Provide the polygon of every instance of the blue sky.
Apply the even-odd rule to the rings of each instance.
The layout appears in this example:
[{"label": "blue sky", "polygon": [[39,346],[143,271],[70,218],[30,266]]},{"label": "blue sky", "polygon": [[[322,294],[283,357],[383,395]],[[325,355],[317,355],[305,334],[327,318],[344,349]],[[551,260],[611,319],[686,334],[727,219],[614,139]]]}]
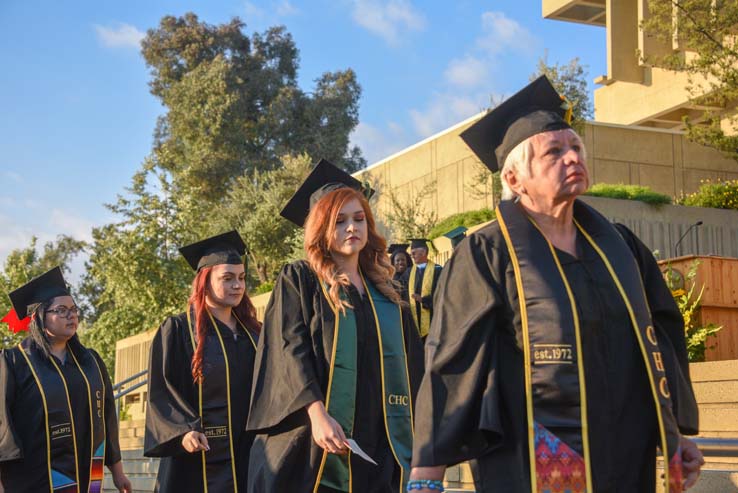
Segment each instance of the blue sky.
[{"label": "blue sky", "polygon": [[150,151],[155,120],[164,110],[148,91],[148,71],[139,53],[138,43],[148,29],[157,26],[161,16],[195,12],[205,22],[216,24],[237,16],[246,22],[248,34],[278,24],[286,25],[300,52],[300,85],[308,91],[322,72],[354,68],[363,89],[360,107],[360,123],[351,139],[362,148],[370,164],[482,110],[493,97],[509,96],[526,83],[539,58],[547,53],[549,62],[564,63],[577,56],[589,68],[589,81],[606,72],[605,29],[542,19],[540,0],[311,0],[260,0],[158,1],[128,0],[124,2],[27,0],[2,0],[0,8],[0,263],[12,249],[26,246],[34,234],[43,242],[65,233],[89,241],[91,228],[114,219],[102,204],[115,201]]}]

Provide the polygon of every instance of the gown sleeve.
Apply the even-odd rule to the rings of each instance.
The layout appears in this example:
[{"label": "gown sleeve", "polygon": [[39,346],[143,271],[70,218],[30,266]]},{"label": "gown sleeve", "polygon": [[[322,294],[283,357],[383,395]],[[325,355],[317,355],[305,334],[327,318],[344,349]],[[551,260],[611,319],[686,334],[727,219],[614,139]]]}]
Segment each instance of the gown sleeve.
[{"label": "gown sleeve", "polygon": [[146,416],[146,426],[144,442],[144,455],[148,457],[166,457],[186,453],[181,444],[182,435],[194,430],[202,431],[199,414],[183,393],[182,382],[191,377],[190,362],[187,357],[189,353],[184,346],[185,340],[189,335],[186,327],[182,327],[173,316],[164,322],[157,332],[151,344],[148,380],[148,402]]},{"label": "gown sleeve", "polygon": [[111,380],[106,366],[97,352],[90,349],[90,351],[97,362],[102,374],[103,382],[105,387],[104,406],[106,440],[105,449],[105,465],[110,466],[120,461],[121,457],[119,441],[119,432],[117,415]]},{"label": "gown sleeve", "polygon": [[498,254],[491,248],[487,239],[475,233],[460,243],[451,259],[444,268],[439,280],[434,315],[426,344],[425,373],[417,396],[413,461],[413,467],[424,467],[455,464],[473,458],[501,443],[503,436],[498,369],[496,335],[499,331],[499,315],[502,302],[498,283],[491,267],[498,264]]},{"label": "gown sleeve", "polygon": [[320,288],[308,265],[304,262],[295,262],[284,267],[278,278],[266,309],[255,362],[253,388],[247,429],[254,431],[267,429],[277,425],[289,416],[315,401],[325,399],[316,368],[316,360],[310,326],[313,308],[313,300]]},{"label": "gown sleeve", "polygon": [[11,411],[13,406],[15,391],[16,393],[15,377],[8,359],[12,350],[5,349],[0,356],[0,462],[10,461],[23,458],[23,453],[20,441],[16,438]]},{"label": "gown sleeve", "polygon": [[664,363],[674,412],[680,430],[683,434],[692,435],[698,433],[698,409],[690,377],[683,318],[664,280],[658,265],[653,255],[643,242],[623,224],[615,225],[633,252],[639,267]]}]

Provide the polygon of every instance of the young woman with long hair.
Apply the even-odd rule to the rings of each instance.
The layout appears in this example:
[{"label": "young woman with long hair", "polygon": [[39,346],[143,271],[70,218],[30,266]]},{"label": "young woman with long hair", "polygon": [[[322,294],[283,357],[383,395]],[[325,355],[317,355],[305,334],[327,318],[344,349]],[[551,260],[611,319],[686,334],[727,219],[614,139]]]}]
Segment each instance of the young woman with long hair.
[{"label": "young woman with long hair", "polygon": [[[249,491],[255,493],[288,492],[399,492],[406,482],[412,443],[412,409],[414,392],[422,373],[422,347],[406,305],[402,301],[392,282],[393,269],[386,254],[386,241],[377,233],[373,214],[357,180],[327,162],[321,160],[282,212],[283,216],[305,228],[305,260],[287,265],[281,272],[267,308],[257,358],[248,428],[256,433],[249,469]],[[375,462],[376,466],[357,453],[358,447]]]},{"label": "young woman with long hair", "polygon": [[101,491],[103,479],[103,463],[110,469],[116,490],[131,493],[131,483],[123,472],[118,436],[118,424],[111,383],[105,364],[94,350],[84,347],[77,336],[79,320],[78,308],[65,283],[61,269],[56,267],[8,294],[14,309],[2,319],[14,331],[27,330],[30,335],[14,348],[4,349],[0,362],[0,492],[27,493],[79,492],[96,493]]},{"label": "young woman with long hair", "polygon": [[230,492],[245,491],[252,434],[245,432],[257,339],[260,331],[255,309],[245,291],[245,270],[242,259],[246,246],[236,231],[232,231],[182,248],[181,252],[196,272],[186,312],[165,320],[152,342],[150,359],[144,456],[161,457],[157,482],[158,492]]}]

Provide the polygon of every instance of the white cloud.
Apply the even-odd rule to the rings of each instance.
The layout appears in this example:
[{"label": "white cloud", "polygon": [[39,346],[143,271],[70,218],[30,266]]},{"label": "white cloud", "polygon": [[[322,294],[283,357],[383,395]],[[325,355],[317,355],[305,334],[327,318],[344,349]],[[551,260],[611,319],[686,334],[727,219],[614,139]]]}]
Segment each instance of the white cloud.
[{"label": "white cloud", "polygon": [[407,134],[402,126],[394,122],[389,122],[386,126],[386,130],[361,121],[356,127],[350,136],[351,144],[359,146],[369,165],[379,161],[397,152],[408,145],[412,139]]},{"label": "white cloud", "polygon": [[[37,210],[37,204],[23,204],[28,206],[22,220],[18,217],[0,214],[0,231],[4,231],[0,238],[0,267],[4,266],[7,257],[13,250],[29,247],[32,237],[37,237],[37,248],[42,248],[45,243],[55,241],[58,235],[65,234],[79,240],[92,241],[92,230],[94,223],[86,218],[61,209],[56,208]],[[68,280],[75,282],[80,278],[84,270],[84,265],[87,255],[83,253],[75,258],[70,264],[71,273]]]},{"label": "white cloud", "polygon": [[299,9],[293,5],[287,0],[283,0],[276,6],[276,15],[283,17],[288,16],[295,15],[299,13]]},{"label": "white cloud", "polygon": [[423,109],[410,109],[410,116],[415,130],[420,138],[425,138],[436,133],[478,113],[488,106],[487,102],[488,96],[482,93],[471,95],[462,95],[454,93],[441,93],[435,95],[428,105]]},{"label": "white cloud", "polygon": [[476,42],[477,46],[490,55],[495,55],[508,50],[524,53],[530,53],[534,51],[538,41],[536,37],[529,31],[515,20],[508,17],[502,12],[489,11],[482,14],[482,21],[483,35],[478,38]]},{"label": "white cloud", "polygon": [[394,45],[399,42],[401,33],[408,31],[419,31],[425,28],[426,22],[424,15],[415,9],[408,0],[354,0],[354,6],[352,15],[355,22],[383,39],[390,45]]},{"label": "white cloud", "polygon": [[445,78],[447,82],[454,86],[471,88],[482,84],[487,78],[489,71],[489,65],[482,60],[473,56],[468,55],[461,59],[452,59],[444,73]]},{"label": "white cloud", "polygon": [[16,183],[23,183],[24,180],[20,174],[13,171],[9,171],[7,170],[3,172],[3,175],[9,180]]},{"label": "white cloud", "polygon": [[451,126],[491,106],[491,102],[500,100],[499,95],[494,93],[492,83],[495,79],[495,73],[501,65],[501,54],[512,53],[526,57],[532,55],[538,42],[537,38],[518,22],[501,12],[488,11],[482,14],[480,20],[481,27],[479,35],[468,47],[465,53],[449,61],[444,71],[445,88],[431,97],[424,107],[411,109],[409,113],[415,131],[419,138],[424,138]]},{"label": "white cloud", "polygon": [[94,28],[100,41],[104,46],[114,48],[139,48],[142,40],[146,34],[130,24],[119,23],[116,27],[103,26],[95,24]]},{"label": "white cloud", "polygon": [[51,210],[50,219],[51,226],[61,234],[69,235],[76,239],[88,242],[92,240],[92,228],[95,226],[93,222],[83,217],[75,215],[67,211],[55,208]]},{"label": "white cloud", "polygon": [[252,18],[259,18],[265,16],[265,10],[258,6],[252,2],[246,1],[244,5],[247,19]]}]

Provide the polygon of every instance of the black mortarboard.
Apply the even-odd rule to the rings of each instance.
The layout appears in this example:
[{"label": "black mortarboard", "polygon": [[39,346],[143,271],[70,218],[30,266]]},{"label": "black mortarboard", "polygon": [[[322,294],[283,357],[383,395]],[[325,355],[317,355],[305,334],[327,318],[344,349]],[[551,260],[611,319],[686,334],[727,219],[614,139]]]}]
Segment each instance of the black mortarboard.
[{"label": "black mortarboard", "polygon": [[311,208],[325,195],[335,190],[348,187],[363,192],[368,200],[375,191],[368,187],[364,187],[361,182],[346,172],[326,160],[321,159],[313,169],[281,211],[280,215],[298,226],[303,227]]},{"label": "black mortarboard", "polygon": [[428,246],[429,240],[424,238],[416,238],[414,239],[408,239],[409,242],[410,240],[410,247],[411,249],[418,248],[424,248],[428,249],[429,247]]},{"label": "black mortarboard", "polygon": [[388,247],[388,253],[391,255],[396,254],[394,253],[406,251],[409,246],[409,244],[405,243],[403,244],[390,244]]},{"label": "black mortarboard", "polygon": [[492,110],[462,133],[461,137],[483,163],[493,172],[497,171],[504,165],[504,161],[511,150],[528,138],[539,133],[570,128],[570,105],[561,97],[545,75],[542,75],[524,88]]},{"label": "black mortarboard", "polygon": [[223,264],[229,264],[236,265],[244,263],[242,258],[246,251],[246,245],[236,229],[228,232],[202,240],[180,248],[179,251],[187,261],[194,271],[198,271],[202,268]]},{"label": "black mortarboard", "polygon": [[9,297],[14,310],[18,318],[23,319],[28,316],[28,309],[36,304],[44,302],[58,296],[69,296],[70,292],[65,281],[60,267],[55,267],[49,271],[33,279],[24,285],[9,293]]},{"label": "black mortarboard", "polygon": [[458,226],[460,227],[455,228],[448,232],[443,235],[444,237],[449,238],[452,244],[452,247],[454,247],[464,239],[466,235],[467,228],[463,226]]}]

